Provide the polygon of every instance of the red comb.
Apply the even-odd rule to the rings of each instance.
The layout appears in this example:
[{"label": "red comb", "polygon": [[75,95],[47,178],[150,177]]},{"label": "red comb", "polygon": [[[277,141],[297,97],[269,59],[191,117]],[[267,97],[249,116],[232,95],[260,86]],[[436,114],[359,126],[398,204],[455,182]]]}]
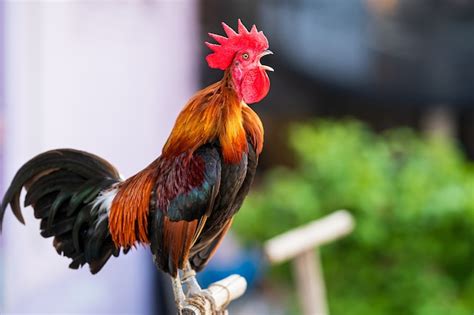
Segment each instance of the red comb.
[{"label": "red comb", "polygon": [[249,32],[244,25],[239,18],[238,23],[238,33],[222,21],[223,27],[227,37],[211,33],[208,34],[219,44],[213,44],[206,41],[206,44],[213,52],[206,57],[208,64],[211,68],[217,68],[223,70],[227,69],[232,62],[233,59],[236,52],[247,49],[261,51],[268,49],[269,46],[268,41],[262,31],[258,31],[254,24]]}]

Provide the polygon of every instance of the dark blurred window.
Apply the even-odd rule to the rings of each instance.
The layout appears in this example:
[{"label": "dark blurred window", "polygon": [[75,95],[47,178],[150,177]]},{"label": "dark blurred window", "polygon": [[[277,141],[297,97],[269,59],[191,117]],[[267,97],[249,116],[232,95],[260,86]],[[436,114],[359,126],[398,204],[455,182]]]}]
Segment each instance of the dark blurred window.
[{"label": "dark blurred window", "polygon": [[[265,32],[270,42],[270,48],[276,53],[265,61],[277,70],[271,76],[272,90],[268,98],[254,107],[264,119],[266,130],[266,148],[263,158],[263,164],[285,163],[292,159],[271,150],[281,151],[285,124],[311,117],[354,117],[369,123],[378,130],[401,126],[421,128],[432,110],[443,107],[449,115],[449,120],[470,156],[474,158],[474,132],[472,126],[474,119],[474,40],[474,2],[458,0],[299,0],[295,1],[277,0],[267,1],[231,0],[224,4],[216,0],[202,0],[201,5],[202,39],[208,31],[222,33],[219,22],[224,21],[233,26],[240,17],[246,25],[254,23]],[[202,63],[203,85],[217,80],[221,74],[209,69]]]}]

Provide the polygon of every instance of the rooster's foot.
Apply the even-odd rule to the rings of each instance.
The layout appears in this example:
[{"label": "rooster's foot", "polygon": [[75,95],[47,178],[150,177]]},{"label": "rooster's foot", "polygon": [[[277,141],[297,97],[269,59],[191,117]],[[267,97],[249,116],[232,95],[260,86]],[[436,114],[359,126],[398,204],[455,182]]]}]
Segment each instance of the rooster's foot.
[{"label": "rooster's foot", "polygon": [[189,297],[199,294],[203,291],[202,290],[197,280],[196,279],[196,273],[191,267],[189,263],[188,262],[183,270],[182,277],[183,282],[186,286],[186,296]]},{"label": "rooster's foot", "polygon": [[178,310],[178,314],[181,314],[185,301],[185,296],[184,294],[182,285],[179,274],[175,277],[177,278],[172,278],[173,290],[176,306]]}]

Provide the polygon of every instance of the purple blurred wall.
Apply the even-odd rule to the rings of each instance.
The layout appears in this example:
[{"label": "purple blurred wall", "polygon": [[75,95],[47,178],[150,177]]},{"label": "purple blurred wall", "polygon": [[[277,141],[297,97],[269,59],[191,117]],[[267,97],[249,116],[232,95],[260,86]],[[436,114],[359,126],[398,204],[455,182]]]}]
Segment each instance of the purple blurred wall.
[{"label": "purple blurred wall", "polygon": [[[4,63],[4,49],[5,45],[4,40],[5,25],[4,10],[4,3],[2,0],[0,3],[0,178],[3,178],[3,173],[4,175],[3,169],[4,161],[3,146],[4,140],[3,142],[4,136],[4,123],[5,91]],[[4,190],[0,180],[0,192]],[[1,247],[1,240],[0,245]]]},{"label": "purple blurred wall", "polygon": [[[2,178],[4,177],[4,156],[3,151],[4,127],[4,111],[5,93],[4,70],[4,34],[5,30],[4,7],[4,2],[0,0],[0,179]],[[3,285],[4,281],[4,275],[3,244],[2,238],[0,236],[0,305],[4,305],[4,289]],[[3,186],[3,182],[0,180],[0,192],[4,192]]]},{"label": "purple blurred wall", "polygon": [[[160,154],[161,148],[180,109],[197,88],[196,64],[199,56],[197,14],[194,1],[146,1],[112,2],[90,1],[65,2],[45,1],[0,2],[7,17],[5,31],[6,63],[6,101],[5,174],[2,184],[8,184],[16,170],[31,157],[48,149],[60,147],[72,147],[95,153],[110,161],[127,177],[143,168]],[[0,314],[18,313],[131,314],[150,314],[153,302],[152,279],[155,272],[149,250],[141,247],[118,259],[112,258],[98,275],[92,277],[86,267],[76,272],[67,268],[68,260],[57,255],[49,239],[44,239],[39,235],[38,222],[33,218],[31,209],[25,209],[26,227],[18,223],[9,210],[5,216],[2,252],[4,259],[1,271],[5,277],[0,278],[4,299],[0,303]]]}]

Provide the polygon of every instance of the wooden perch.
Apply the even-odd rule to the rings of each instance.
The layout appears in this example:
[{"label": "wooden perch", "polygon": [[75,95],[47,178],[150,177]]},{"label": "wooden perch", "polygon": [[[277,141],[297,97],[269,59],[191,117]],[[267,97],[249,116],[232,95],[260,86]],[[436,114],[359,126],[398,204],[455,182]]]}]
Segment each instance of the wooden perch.
[{"label": "wooden perch", "polygon": [[350,233],[354,226],[354,221],[352,216],[347,210],[339,210],[323,218],[311,222],[307,224],[275,237],[267,241],[264,246],[265,253],[271,263],[280,263],[286,261],[315,248],[333,241]]},{"label": "wooden perch", "polygon": [[246,279],[239,275],[232,275],[228,277],[212,284],[200,294],[191,297],[186,300],[186,304],[182,311],[182,315],[188,315],[227,314],[226,308],[229,303],[243,295],[245,293],[247,285]]},{"label": "wooden perch", "polygon": [[[354,226],[354,222],[350,213],[344,210],[339,210],[325,217],[271,239],[265,243],[264,248],[265,253],[271,263],[279,263],[293,258],[293,264],[299,295],[301,299],[304,315],[327,315],[324,282],[318,252],[315,248],[335,240],[351,232]],[[226,308],[229,303],[243,295],[247,286],[246,280],[238,275],[232,275],[222,280],[214,283],[201,293],[186,299],[182,312],[183,315],[228,315]]]},{"label": "wooden perch", "polygon": [[347,210],[339,210],[323,218],[292,230],[267,241],[264,246],[265,253],[271,263],[280,263],[292,259],[293,268],[303,313],[306,315],[328,315],[324,281],[318,247],[333,241],[350,233],[354,227],[354,221],[352,216]]}]

